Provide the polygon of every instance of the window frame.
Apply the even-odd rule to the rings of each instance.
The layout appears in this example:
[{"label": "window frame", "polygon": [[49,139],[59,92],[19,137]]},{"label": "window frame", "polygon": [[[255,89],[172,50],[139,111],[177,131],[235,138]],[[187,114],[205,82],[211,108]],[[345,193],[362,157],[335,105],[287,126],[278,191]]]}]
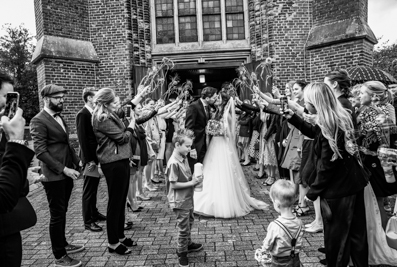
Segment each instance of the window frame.
[{"label": "window frame", "polygon": [[229,42],[249,42],[249,21],[248,0],[243,0],[243,4],[244,24],[245,38],[237,40],[228,40],[227,37],[226,4],[226,0],[220,0],[221,6],[221,18],[222,40],[218,41],[203,41],[203,19],[202,0],[196,0],[196,16],[197,26],[198,42],[180,42],[179,21],[178,0],[173,0],[174,13],[174,26],[175,42],[171,43],[163,44],[157,44],[156,25],[156,17],[155,0],[150,0],[151,16],[151,21],[152,47],[160,46],[165,47],[169,46],[178,47],[183,47],[188,46],[192,44],[196,44],[200,47],[202,47],[204,43],[221,43],[225,44]]}]

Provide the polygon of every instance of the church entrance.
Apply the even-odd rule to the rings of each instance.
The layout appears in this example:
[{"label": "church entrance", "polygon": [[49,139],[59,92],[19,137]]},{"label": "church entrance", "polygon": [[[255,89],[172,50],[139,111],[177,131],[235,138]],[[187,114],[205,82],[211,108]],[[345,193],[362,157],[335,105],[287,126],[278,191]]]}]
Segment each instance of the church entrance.
[{"label": "church entrance", "polygon": [[193,83],[193,90],[192,94],[195,98],[200,96],[203,88],[208,86],[213,87],[219,90],[224,82],[232,82],[237,76],[236,67],[224,67],[220,68],[209,68],[187,69],[175,69],[167,73],[167,87],[172,78],[176,75],[180,78],[179,86],[189,80]]}]

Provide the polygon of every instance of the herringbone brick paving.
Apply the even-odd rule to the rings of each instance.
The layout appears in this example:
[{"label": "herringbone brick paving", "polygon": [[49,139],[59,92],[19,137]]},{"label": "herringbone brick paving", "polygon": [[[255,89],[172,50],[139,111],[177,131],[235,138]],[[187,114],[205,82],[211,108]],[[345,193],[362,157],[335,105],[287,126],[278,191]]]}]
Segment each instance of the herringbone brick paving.
[{"label": "herringbone brick paving", "polygon": [[[66,231],[68,242],[85,245],[85,250],[71,256],[82,261],[84,266],[96,267],[125,266],[178,266],[175,252],[177,231],[176,230],[176,221],[173,213],[169,208],[164,190],[164,184],[157,192],[148,192],[152,200],[139,202],[144,208],[142,212],[131,214],[134,224],[132,230],[126,232],[126,236],[138,241],[138,246],[133,248],[133,252],[128,256],[118,256],[107,252],[106,223],[98,223],[105,228],[103,232],[96,233],[84,230],[81,205],[82,191],[82,181],[78,180],[75,184],[69,206]],[[251,167],[244,167],[244,171],[251,188],[251,194],[256,198],[263,200],[269,204],[269,210],[265,211],[256,210],[244,217],[232,219],[218,219],[203,217],[197,217],[192,232],[192,237],[195,242],[204,243],[204,251],[189,254],[190,266],[259,266],[254,257],[254,250],[260,247],[265,236],[268,224],[279,215],[274,210],[268,195],[268,188],[260,183],[264,180],[256,180]],[[38,219],[36,226],[23,232],[23,259],[22,266],[37,266],[42,267],[53,266],[54,259],[51,250],[48,227],[50,217],[46,195],[41,185],[31,191],[28,197],[36,211]],[[323,234],[304,234],[304,248],[300,258],[304,266],[323,266],[317,262],[323,256],[316,250],[323,244]],[[106,182],[102,178],[98,195],[98,209],[106,215],[107,197]],[[314,218],[314,212],[312,206],[309,216],[302,217],[303,223],[310,223]]]}]

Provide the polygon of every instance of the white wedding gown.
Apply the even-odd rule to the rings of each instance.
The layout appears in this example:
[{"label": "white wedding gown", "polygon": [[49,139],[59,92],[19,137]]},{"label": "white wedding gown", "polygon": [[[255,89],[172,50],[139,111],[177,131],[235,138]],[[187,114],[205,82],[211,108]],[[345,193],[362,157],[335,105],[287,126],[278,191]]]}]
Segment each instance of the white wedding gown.
[{"label": "white wedding gown", "polygon": [[386,236],[385,232],[382,227],[381,218],[379,207],[374,193],[372,188],[369,183],[364,190],[364,196],[367,225],[368,248],[369,254],[369,265],[381,265],[383,264],[395,266],[397,265],[397,251],[389,247],[386,240]]},{"label": "white wedding gown", "polygon": [[204,176],[202,192],[194,192],[194,212],[206,216],[211,216],[219,218],[231,218],[245,216],[253,210],[258,209],[264,210],[268,208],[267,204],[250,196],[250,190],[238,158],[234,140],[235,123],[235,117],[234,102],[231,97],[226,107],[222,121],[222,129],[223,135],[213,137],[209,145],[203,164],[203,174]]}]

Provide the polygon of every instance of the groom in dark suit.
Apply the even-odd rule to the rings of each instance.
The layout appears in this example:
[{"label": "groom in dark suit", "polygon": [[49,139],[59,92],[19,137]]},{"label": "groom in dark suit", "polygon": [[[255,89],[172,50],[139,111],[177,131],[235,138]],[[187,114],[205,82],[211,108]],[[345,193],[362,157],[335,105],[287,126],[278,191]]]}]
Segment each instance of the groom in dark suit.
[{"label": "groom in dark suit", "polygon": [[56,259],[55,266],[80,266],[81,262],[69,257],[69,254],[75,253],[83,250],[84,246],[75,245],[69,244],[66,240],[65,232],[66,224],[66,215],[69,201],[75,181],[79,176],[79,159],[70,144],[68,127],[61,115],[66,92],[65,88],[52,84],[43,87],[40,93],[44,102],[44,109],[40,112],[31,120],[30,127],[35,152],[37,157],[40,161],[42,172],[45,178],[42,182],[48,200],[50,212],[50,237],[53,253]]},{"label": "groom in dark suit", "polygon": [[195,136],[189,158],[189,165],[193,173],[194,170],[194,164],[198,162],[202,163],[204,159],[207,150],[205,129],[208,121],[210,118],[210,105],[214,104],[217,98],[217,89],[212,87],[206,87],[202,89],[201,98],[194,102],[187,108],[186,115],[185,128],[194,131]]}]

